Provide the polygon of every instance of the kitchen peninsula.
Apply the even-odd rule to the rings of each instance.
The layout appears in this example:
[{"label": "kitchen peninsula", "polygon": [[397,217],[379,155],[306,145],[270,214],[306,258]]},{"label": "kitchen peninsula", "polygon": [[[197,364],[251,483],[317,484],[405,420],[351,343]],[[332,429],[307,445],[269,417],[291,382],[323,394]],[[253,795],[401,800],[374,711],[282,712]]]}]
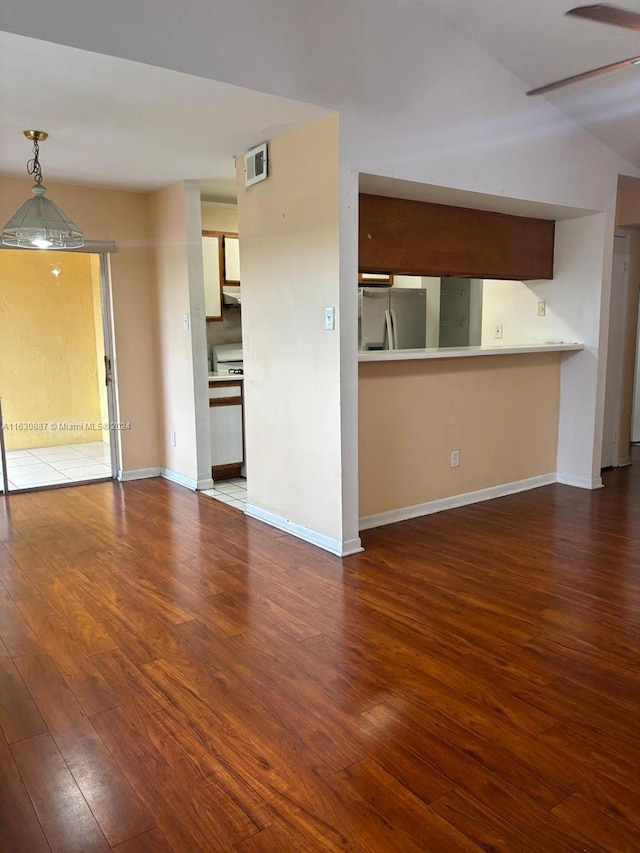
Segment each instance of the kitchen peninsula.
[{"label": "kitchen peninsula", "polygon": [[541,344],[359,352],[359,415],[360,527],[364,529],[551,483],[556,481],[561,366],[563,359],[590,357],[579,342]]}]

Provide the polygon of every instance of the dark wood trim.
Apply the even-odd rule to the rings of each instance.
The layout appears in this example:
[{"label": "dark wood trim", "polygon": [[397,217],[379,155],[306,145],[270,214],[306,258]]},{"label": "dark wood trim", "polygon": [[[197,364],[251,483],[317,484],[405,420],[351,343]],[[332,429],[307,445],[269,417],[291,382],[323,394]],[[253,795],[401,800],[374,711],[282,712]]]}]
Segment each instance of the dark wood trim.
[{"label": "dark wood trim", "polygon": [[224,232],[222,235],[222,249],[223,265],[222,280],[225,285],[236,286],[240,286],[240,280],[232,280],[226,278],[226,249],[225,242],[226,238],[231,238],[239,240],[239,236],[237,233],[229,232]]},{"label": "dark wood trim", "polygon": [[359,271],[376,273],[382,270],[397,274],[528,280],[551,279],[553,275],[555,221],[381,196],[361,194],[359,201]]},{"label": "dark wood trim", "polygon": [[212,398],[209,399],[209,407],[216,407],[238,405],[243,405],[243,396],[234,396],[236,397]]}]

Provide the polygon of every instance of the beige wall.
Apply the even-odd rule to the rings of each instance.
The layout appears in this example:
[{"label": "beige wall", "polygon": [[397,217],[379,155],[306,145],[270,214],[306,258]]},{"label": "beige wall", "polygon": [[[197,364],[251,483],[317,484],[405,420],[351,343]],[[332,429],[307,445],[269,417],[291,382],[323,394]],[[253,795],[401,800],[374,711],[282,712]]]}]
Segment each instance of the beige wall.
[{"label": "beige wall", "polygon": [[[95,305],[91,255],[27,250],[0,252],[0,393],[2,397],[6,450],[102,440],[102,433],[85,425],[101,423],[100,384],[103,348],[95,333],[95,311],[101,317],[99,286]],[[102,348],[99,361],[96,355],[98,344]]]},{"label": "beige wall", "polygon": [[[87,240],[115,241],[118,249],[110,257],[117,375],[120,406],[120,420],[131,422],[131,429],[122,433],[122,466],[126,471],[160,465],[160,452],[158,422],[158,391],[156,367],[157,340],[155,327],[153,266],[148,195],[61,184],[46,181],[49,195],[83,230]],[[5,222],[29,196],[30,182],[24,178],[0,177],[0,219]]]},{"label": "beige wall", "polygon": [[[360,518],[556,471],[560,377],[560,355],[546,352],[542,354],[360,364],[359,405]],[[450,468],[450,451],[460,449],[460,468]]]},{"label": "beige wall", "polygon": [[[338,543],[343,541],[342,508],[340,318],[339,123],[335,115],[273,140],[270,144],[270,177],[265,181],[245,189],[241,162],[238,171],[238,204],[243,301],[242,311],[246,407],[246,446],[249,504],[265,512]],[[336,331],[324,331],[324,306],[336,306]],[[355,291],[355,262],[351,279]]]},{"label": "beige wall", "polygon": [[236,205],[213,203],[215,202],[202,202],[201,206],[202,230],[238,232],[238,211]]}]

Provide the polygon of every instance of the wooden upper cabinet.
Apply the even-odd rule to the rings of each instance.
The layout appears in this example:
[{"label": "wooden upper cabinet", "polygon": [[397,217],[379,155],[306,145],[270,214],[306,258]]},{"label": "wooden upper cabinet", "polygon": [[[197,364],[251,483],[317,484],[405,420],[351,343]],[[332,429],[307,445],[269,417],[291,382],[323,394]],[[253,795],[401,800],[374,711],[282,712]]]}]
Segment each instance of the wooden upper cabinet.
[{"label": "wooden upper cabinet", "polygon": [[359,226],[359,272],[375,273],[381,269],[396,274],[526,280],[553,279],[553,262],[555,225],[552,221],[388,197],[361,194]]},{"label": "wooden upper cabinet", "polygon": [[205,313],[207,321],[221,321],[223,316],[223,302],[222,291],[223,285],[240,285],[239,250],[238,234],[221,231],[202,231],[203,270],[204,276],[205,302]]},{"label": "wooden upper cabinet", "polygon": [[237,235],[227,235],[224,236],[224,282],[228,284],[239,285],[241,280],[240,273],[239,240]]},{"label": "wooden upper cabinet", "polygon": [[202,232],[202,241],[203,265],[205,300],[205,314],[207,320],[222,320],[222,237],[214,232]]}]

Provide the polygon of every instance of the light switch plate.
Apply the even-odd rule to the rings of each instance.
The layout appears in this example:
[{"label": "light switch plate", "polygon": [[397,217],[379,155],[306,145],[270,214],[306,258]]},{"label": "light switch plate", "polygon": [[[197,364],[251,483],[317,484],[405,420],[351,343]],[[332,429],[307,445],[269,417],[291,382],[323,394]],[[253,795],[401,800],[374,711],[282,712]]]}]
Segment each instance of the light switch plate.
[{"label": "light switch plate", "polygon": [[330,331],[335,329],[335,307],[326,307],[324,317],[324,329]]}]

